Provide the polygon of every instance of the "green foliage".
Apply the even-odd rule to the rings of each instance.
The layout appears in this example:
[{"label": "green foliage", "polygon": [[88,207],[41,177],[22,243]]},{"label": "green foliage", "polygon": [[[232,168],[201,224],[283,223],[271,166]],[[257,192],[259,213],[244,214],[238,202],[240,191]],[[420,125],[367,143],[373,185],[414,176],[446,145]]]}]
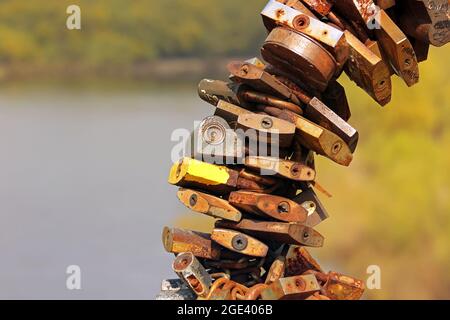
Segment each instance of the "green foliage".
[{"label": "green foliage", "polygon": [[[127,65],[165,57],[198,57],[249,54],[256,51],[259,40],[263,39],[264,33],[258,12],[264,6],[265,0],[248,0],[244,1],[232,0],[197,0],[193,1],[177,0],[154,1],[150,0],[95,0],[64,1],[58,0],[34,1],[23,1],[5,0],[0,3],[0,62],[7,63],[24,62],[38,64],[66,63],[85,64],[94,66]],[[71,4],[80,4],[82,16],[82,31],[70,31],[66,29],[66,7]]]}]

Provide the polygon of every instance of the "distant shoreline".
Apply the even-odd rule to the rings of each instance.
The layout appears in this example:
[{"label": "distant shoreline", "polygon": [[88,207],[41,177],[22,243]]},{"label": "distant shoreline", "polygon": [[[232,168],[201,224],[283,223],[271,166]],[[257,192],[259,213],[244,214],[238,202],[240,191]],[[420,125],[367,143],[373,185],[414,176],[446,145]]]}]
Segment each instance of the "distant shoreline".
[{"label": "distant shoreline", "polygon": [[29,81],[37,80],[41,81],[62,80],[81,80],[85,79],[114,80],[126,79],[130,80],[167,81],[176,81],[180,82],[194,80],[201,78],[206,78],[223,77],[227,75],[226,67],[229,62],[233,60],[244,60],[250,58],[236,57],[223,57],[219,58],[187,58],[165,59],[150,62],[138,63],[128,66],[92,66],[74,63],[70,64],[61,64],[41,65],[25,64],[0,65],[0,82],[28,80]]}]

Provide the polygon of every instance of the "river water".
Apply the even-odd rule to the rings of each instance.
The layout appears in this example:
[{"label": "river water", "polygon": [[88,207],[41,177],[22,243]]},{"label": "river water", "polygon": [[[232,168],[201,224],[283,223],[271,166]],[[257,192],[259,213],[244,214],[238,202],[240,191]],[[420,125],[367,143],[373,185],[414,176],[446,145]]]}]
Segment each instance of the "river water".
[{"label": "river water", "polygon": [[[0,299],[152,299],[158,293],[161,279],[174,276],[170,268],[172,256],[164,252],[161,243],[161,230],[166,225],[172,225],[180,213],[185,211],[175,198],[176,188],[166,183],[171,163],[171,134],[174,129],[183,127],[190,129],[194,120],[199,120],[212,112],[207,105],[197,98],[195,88],[158,88],[142,85],[137,88],[92,89],[88,86],[72,89],[64,87],[46,88],[13,87],[0,90]],[[81,267],[81,290],[68,290],[66,286],[66,270],[71,264]]]}]

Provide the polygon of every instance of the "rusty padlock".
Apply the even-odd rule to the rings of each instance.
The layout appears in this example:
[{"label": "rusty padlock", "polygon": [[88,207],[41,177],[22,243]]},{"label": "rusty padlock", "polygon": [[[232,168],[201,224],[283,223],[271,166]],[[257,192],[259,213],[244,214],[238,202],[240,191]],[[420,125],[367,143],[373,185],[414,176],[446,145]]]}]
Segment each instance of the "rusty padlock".
[{"label": "rusty padlock", "polygon": [[321,288],[314,275],[303,275],[299,276],[295,276],[291,277],[281,278],[274,282],[267,288],[261,292],[262,300],[293,300],[304,299],[313,294],[320,291]]},{"label": "rusty padlock", "polygon": [[300,102],[290,89],[275,77],[264,71],[264,67],[262,68],[256,66],[249,62],[245,62],[243,63],[234,61],[228,64],[228,71],[231,73],[230,80],[237,83],[243,83],[260,92],[265,92],[265,93],[289,100],[296,104],[300,104]]},{"label": "rusty padlock", "polygon": [[267,115],[253,114],[247,113],[239,116],[237,121],[236,128],[242,130],[237,133],[241,135],[241,140],[248,138],[252,141],[258,142],[259,145],[269,146],[274,145],[283,148],[287,148],[291,146],[296,130],[295,125],[290,122]]},{"label": "rusty padlock", "polygon": [[269,31],[271,31],[278,26],[285,26],[302,33],[315,40],[326,48],[328,48],[336,60],[337,63],[341,68],[347,60],[349,53],[348,45],[345,40],[344,32],[330,25],[323,22],[308,14],[309,10],[299,9],[295,9],[276,0],[270,0],[261,13],[265,27]]},{"label": "rusty padlock", "polygon": [[187,252],[192,252],[196,257],[214,260],[219,260],[221,255],[219,246],[211,240],[211,238],[209,234],[189,230],[185,230],[177,228],[171,228],[165,227],[162,236],[162,241],[167,252],[177,254]]},{"label": "rusty padlock", "polygon": [[211,235],[211,239],[222,246],[232,251],[245,255],[255,257],[264,257],[267,255],[268,249],[267,245],[256,239],[240,232],[234,230],[230,230],[218,228],[215,228]]},{"label": "rusty padlock", "polygon": [[307,215],[307,211],[302,206],[291,200],[283,197],[272,195],[241,191],[240,191],[230,193],[228,200],[230,204],[246,212],[265,218],[269,218],[287,222],[297,222],[301,223],[306,221]]},{"label": "rusty padlock", "polygon": [[234,207],[227,201],[223,199],[201,192],[193,190],[188,189],[180,188],[177,194],[178,199],[187,207],[192,210],[196,212],[210,216],[216,218],[228,220],[237,222],[242,219],[242,214],[239,210]]},{"label": "rusty padlock", "polygon": [[218,228],[232,229],[241,231],[256,237],[273,241],[280,243],[300,245],[310,247],[323,247],[324,237],[314,229],[300,224],[267,221],[263,221],[244,219],[237,223],[223,220],[218,220],[215,225]]},{"label": "rusty padlock", "polygon": [[312,257],[306,248],[300,246],[290,245],[287,253],[285,257],[286,264],[285,265],[285,276],[289,277],[290,276],[294,276],[303,274],[309,270],[313,270],[317,272],[324,272],[316,260],[312,258]]},{"label": "rusty padlock", "polygon": [[211,277],[203,266],[194,255],[192,252],[187,252],[183,253],[180,253],[176,258],[173,263],[172,268],[177,275],[200,297],[206,297],[209,293],[210,288],[212,285],[212,279]]},{"label": "rusty padlock", "polygon": [[304,82],[317,86],[318,90],[323,91],[327,88],[328,83],[335,74],[338,68],[337,63],[332,54],[316,41],[304,34],[284,27],[277,27],[271,31],[264,44],[261,51],[264,60],[278,68],[292,73]]},{"label": "rusty padlock", "polygon": [[220,100],[224,100],[225,101],[236,105],[245,106],[246,102],[240,98],[240,91],[243,90],[243,86],[238,84],[224,82],[224,81],[208,79],[202,79],[198,85],[198,94],[201,99],[210,104],[216,107]]}]

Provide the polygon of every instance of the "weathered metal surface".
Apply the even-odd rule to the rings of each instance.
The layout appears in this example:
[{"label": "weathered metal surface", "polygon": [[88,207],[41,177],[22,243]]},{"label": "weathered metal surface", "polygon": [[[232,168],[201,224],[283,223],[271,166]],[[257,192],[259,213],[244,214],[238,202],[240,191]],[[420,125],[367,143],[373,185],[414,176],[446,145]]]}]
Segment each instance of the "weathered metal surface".
[{"label": "weathered metal surface", "polygon": [[289,179],[297,181],[314,181],[316,174],[314,170],[300,163],[276,158],[268,157],[257,157],[251,156],[245,158],[245,165],[250,168],[262,171],[268,173],[270,172],[278,176]]},{"label": "weathered metal surface", "polygon": [[250,234],[258,238],[266,239],[277,242],[287,244],[303,245],[309,247],[322,247],[324,240],[323,236],[315,230],[309,227],[300,224],[276,222],[252,220],[248,219],[244,219],[237,223],[222,220],[216,221],[216,227],[237,230]]},{"label": "weathered metal surface", "polygon": [[285,26],[295,30],[308,36],[322,44],[332,52],[336,61],[339,65],[343,65],[347,60],[349,53],[348,45],[345,40],[344,32],[309,15],[307,11],[300,9],[294,9],[275,0],[271,0],[263,10],[261,13],[265,25],[268,30],[271,31],[278,26]]},{"label": "weathered metal surface", "polygon": [[336,60],[329,52],[318,43],[306,35],[286,28],[278,27],[271,31],[264,44],[261,52],[264,59],[271,64],[294,74],[300,78],[315,85],[322,91],[326,90],[327,85],[337,70]]},{"label": "weathered metal surface", "polygon": [[290,147],[294,138],[296,129],[295,125],[282,119],[266,115],[254,114],[243,114],[238,117],[236,128],[243,130],[245,136],[260,143],[268,145],[275,144],[282,148]]},{"label": "weathered metal surface", "polygon": [[302,274],[310,270],[313,270],[319,272],[324,272],[320,266],[317,261],[313,259],[309,252],[303,247],[291,245],[285,258],[285,275],[286,277]]},{"label": "weathered metal surface", "polygon": [[192,252],[185,252],[178,255],[174,261],[172,267],[173,271],[194,291],[197,296],[202,297],[206,297],[209,293],[210,288],[212,285],[212,279],[211,277],[203,266],[193,254]]},{"label": "weathered metal surface", "polygon": [[387,55],[393,67],[397,73],[405,82],[409,87],[419,82],[419,71],[417,58],[414,50],[408,38],[397,25],[396,25],[385,11],[381,10],[375,17],[376,23],[379,24],[379,28],[375,28],[375,33],[380,43]]},{"label": "weathered metal surface", "polygon": [[219,246],[212,242],[209,234],[194,231],[165,227],[162,236],[163,245],[167,252],[178,254],[180,253],[189,252],[193,253],[196,257],[217,260],[220,258],[220,250]]},{"label": "weathered metal surface", "polygon": [[295,276],[286,278],[282,278],[278,280],[273,283],[267,288],[261,292],[261,296],[263,300],[283,300],[300,299],[304,299],[313,294],[320,291],[320,286],[316,279],[313,275],[304,275],[300,276]]},{"label": "weathered metal surface", "polygon": [[301,223],[306,221],[307,215],[307,211],[299,204],[289,199],[279,196],[240,191],[232,192],[229,197],[229,202],[236,207],[241,209],[246,212],[254,214],[264,218],[270,218],[286,222],[297,222]]},{"label": "weathered metal surface", "polygon": [[178,199],[188,208],[196,212],[210,216],[216,218],[228,220],[237,222],[242,219],[242,214],[239,210],[234,207],[227,201],[223,199],[201,192],[193,190],[188,189],[180,188],[177,194]]},{"label": "weathered metal surface", "polygon": [[264,257],[267,255],[268,249],[267,245],[256,239],[242,233],[236,231],[217,228],[212,231],[211,239],[222,246],[232,251],[249,256],[256,257]]}]

